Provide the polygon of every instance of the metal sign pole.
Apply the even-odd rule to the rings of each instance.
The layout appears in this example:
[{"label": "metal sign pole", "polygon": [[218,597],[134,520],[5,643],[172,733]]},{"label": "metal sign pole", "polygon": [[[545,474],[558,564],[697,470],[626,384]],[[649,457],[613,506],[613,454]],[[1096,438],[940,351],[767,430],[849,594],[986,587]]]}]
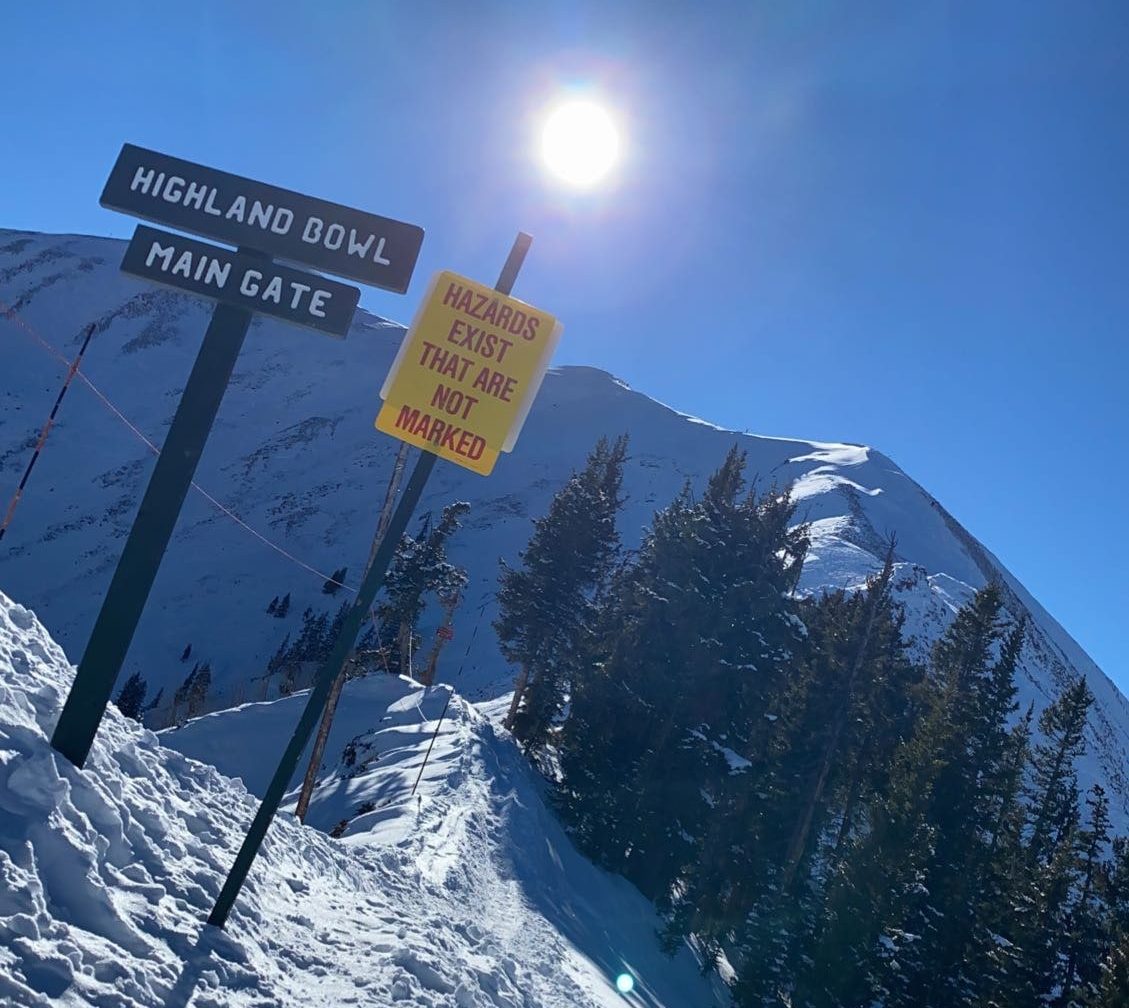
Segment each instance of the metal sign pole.
[{"label": "metal sign pole", "polygon": [[[321,715],[333,684],[340,673],[384,580],[385,575],[437,458],[435,454],[424,450],[417,461],[411,476],[332,650],[319,671],[305,708],[266,792],[208,919],[209,924],[222,929],[280,805],[303,752]],[[496,289],[501,293],[509,295],[532,240],[528,234],[519,233],[500,275]]]},{"label": "metal sign pole", "polygon": [[375,558],[339,633],[333,649],[322,665],[303,712],[235,860],[208,920],[209,924],[222,928],[285,793],[290,780],[320,716],[332,685],[352,649],[355,639],[384,580],[384,576],[437,459],[433,453],[424,452],[420,456]]},{"label": "metal sign pole", "polygon": [[252,318],[252,313],[219,303],[213,315],[112,580],[51,741],[53,747],[79,768],[83,767],[145,605]]}]

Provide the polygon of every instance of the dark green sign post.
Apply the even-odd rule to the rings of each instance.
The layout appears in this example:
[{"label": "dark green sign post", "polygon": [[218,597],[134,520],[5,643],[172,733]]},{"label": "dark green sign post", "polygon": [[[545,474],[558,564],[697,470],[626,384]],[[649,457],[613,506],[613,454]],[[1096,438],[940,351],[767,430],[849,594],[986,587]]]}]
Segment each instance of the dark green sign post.
[{"label": "dark green sign post", "polygon": [[[262,843],[324,708],[331,689],[353,647],[363,622],[367,618],[394,554],[437,459],[435,454],[424,450],[419,458],[378,549],[368,569],[331,652],[319,670],[305,708],[283,755],[208,919],[209,924],[222,928]],[[532,240],[529,235],[520,232],[502,270],[495,288],[501,293],[509,295]]]},{"label": "dark green sign post", "polygon": [[406,291],[424,237],[421,228],[278,188],[131,145],[124,146],[103,192],[101,205],[239,246],[237,252],[150,228],[138,227],[125,256],[123,271],[213,299],[218,302],[52,738],[53,747],[80,768],[85,763],[171,536],[254,313],[262,312],[337,336],[346,334],[360,294],[357,289],[271,261],[272,254],[401,293]]},{"label": "dark green sign post", "polygon": [[220,304],[216,308],[112,580],[51,741],[54,748],[80,768],[84,765],[170,538],[252,318],[251,312]]}]

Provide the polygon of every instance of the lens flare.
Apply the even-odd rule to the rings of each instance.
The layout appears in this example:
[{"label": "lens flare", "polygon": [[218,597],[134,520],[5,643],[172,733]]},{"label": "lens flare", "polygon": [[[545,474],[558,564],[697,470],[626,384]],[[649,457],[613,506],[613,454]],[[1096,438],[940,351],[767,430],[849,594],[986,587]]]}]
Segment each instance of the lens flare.
[{"label": "lens flare", "polygon": [[615,983],[617,990],[623,994],[631,993],[635,985],[634,977],[627,973],[622,973],[617,976]]}]

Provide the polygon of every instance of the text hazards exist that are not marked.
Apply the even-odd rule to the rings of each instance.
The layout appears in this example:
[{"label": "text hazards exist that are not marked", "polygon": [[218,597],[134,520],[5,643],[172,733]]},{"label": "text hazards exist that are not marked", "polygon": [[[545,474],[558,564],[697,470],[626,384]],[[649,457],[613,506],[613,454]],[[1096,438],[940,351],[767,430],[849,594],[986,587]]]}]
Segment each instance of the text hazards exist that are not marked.
[{"label": "text hazards exist that are not marked", "polygon": [[145,226],[137,226],[121,266],[123,271],[150,281],[181,289],[245,309],[266,314],[340,337],[347,335],[359,298],[359,289],[319,276],[199,241]]},{"label": "text hazards exist that are not marked", "polygon": [[384,403],[375,423],[378,429],[486,476],[490,473],[500,452],[512,450],[563,328],[553,316],[493,289],[446,270],[433,279],[381,391]]}]

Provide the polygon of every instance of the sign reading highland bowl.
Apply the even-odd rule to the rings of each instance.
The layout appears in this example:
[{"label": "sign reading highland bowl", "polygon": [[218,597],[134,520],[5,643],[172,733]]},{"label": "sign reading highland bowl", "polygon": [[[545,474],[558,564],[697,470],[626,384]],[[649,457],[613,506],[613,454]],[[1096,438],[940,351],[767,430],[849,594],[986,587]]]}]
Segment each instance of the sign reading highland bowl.
[{"label": "sign reading highland bowl", "polygon": [[358,289],[271,260],[275,257],[400,293],[407,291],[424,235],[421,228],[127,144],[122,149],[102,192],[101,205],[236,247],[232,249],[139,225],[121,263],[123,272],[214,300],[215,308],[52,737],[52,746],[80,769],[84,764],[146,603],[253,316],[258,312],[344,338],[358,304]]},{"label": "sign reading highland bowl", "polygon": [[420,227],[333,203],[128,144],[122,149],[100,198],[101,205],[139,218],[236,246],[246,248],[399,293],[407,290],[423,240],[423,231]]}]

